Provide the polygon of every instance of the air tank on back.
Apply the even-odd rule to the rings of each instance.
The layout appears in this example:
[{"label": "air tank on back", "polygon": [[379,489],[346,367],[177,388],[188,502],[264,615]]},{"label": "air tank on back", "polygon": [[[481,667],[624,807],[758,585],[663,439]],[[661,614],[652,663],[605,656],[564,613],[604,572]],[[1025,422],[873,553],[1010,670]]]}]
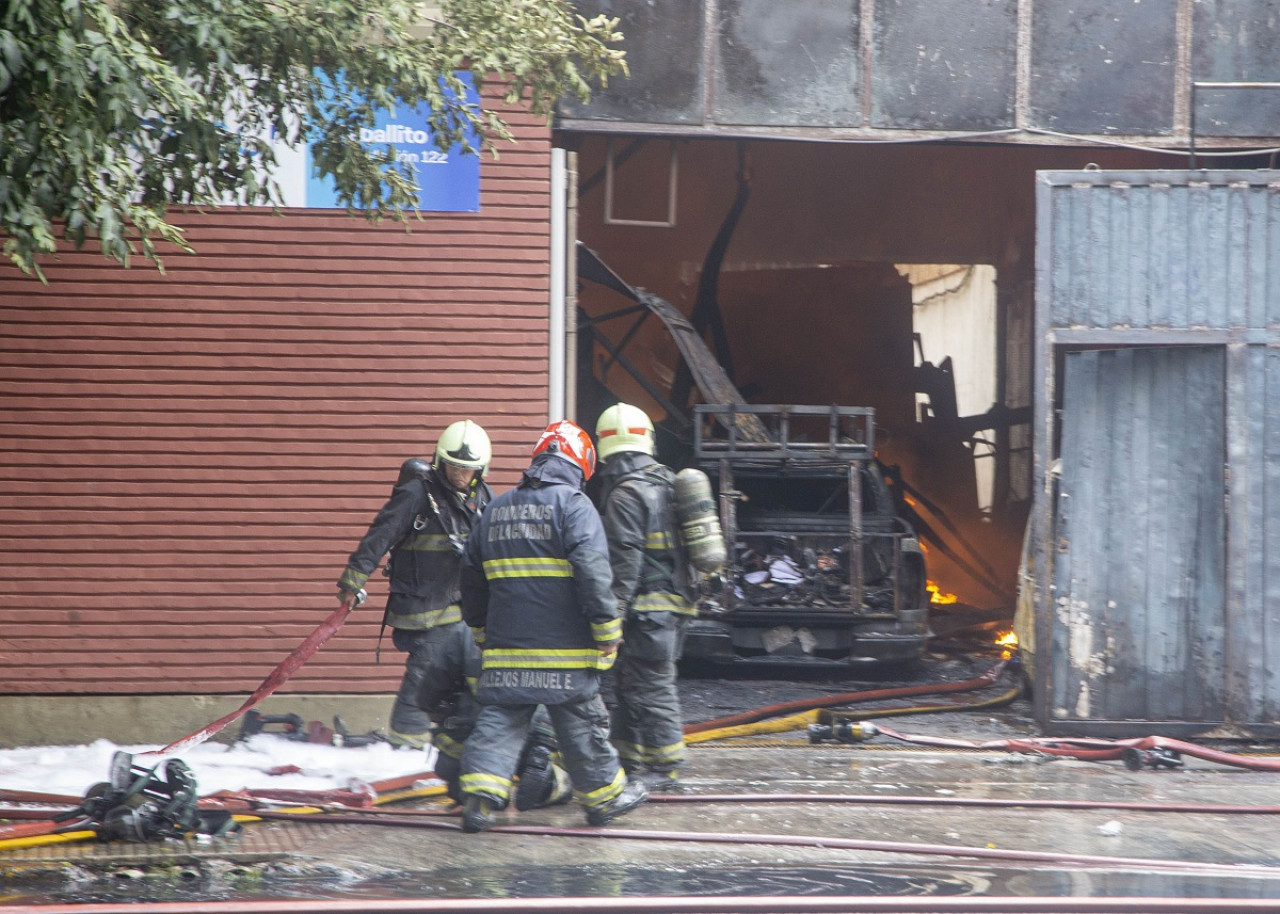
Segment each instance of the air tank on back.
[{"label": "air tank on back", "polygon": [[702,470],[687,467],[676,474],[675,485],[675,503],[680,535],[691,565],[698,571],[707,574],[715,573],[723,567],[726,557],[724,538],[709,478]]}]

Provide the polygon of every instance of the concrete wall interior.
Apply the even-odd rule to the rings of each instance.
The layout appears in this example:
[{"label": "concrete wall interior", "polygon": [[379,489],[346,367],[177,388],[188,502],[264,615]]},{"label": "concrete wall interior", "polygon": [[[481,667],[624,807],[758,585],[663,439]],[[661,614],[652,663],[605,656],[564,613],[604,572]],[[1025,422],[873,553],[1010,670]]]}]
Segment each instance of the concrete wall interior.
[{"label": "concrete wall interior", "polygon": [[[919,520],[939,537],[929,555],[931,579],[972,606],[1012,608],[1017,564],[1031,492],[1030,427],[1034,269],[1035,172],[1040,169],[1100,165],[1151,168],[1165,159],[1141,151],[1093,148],[837,144],[561,134],[557,141],[579,151],[579,238],[629,283],[661,296],[691,315],[704,274],[704,262],[736,198],[746,197],[717,277],[715,296],[726,327],[729,357],[720,359],[749,403],[835,403],[876,408],[879,455],[918,494]],[[995,275],[994,325],[987,328],[994,395],[948,423],[917,415],[916,399],[920,381],[914,343],[912,284],[897,268],[904,264],[978,264]],[[669,393],[680,362],[676,347],[660,322],[627,316],[597,325],[659,392]],[[603,348],[582,352],[579,420],[590,423],[609,396],[629,399],[663,417],[666,411]],[[676,160],[674,225],[606,224],[607,188],[615,194],[611,211],[659,220],[672,185],[672,149]],[[583,284],[579,306],[588,320],[619,312],[628,302],[591,284]],[[931,339],[928,354],[963,356],[971,341],[967,338]],[[976,493],[975,448],[994,479],[989,506]],[[994,418],[1003,411],[1019,418],[993,430]],[[606,168],[612,143],[613,175],[606,183]]]},{"label": "concrete wall interior", "polygon": [[[927,376],[916,381],[917,423],[982,414],[996,401],[996,274],[991,265],[929,265],[898,265],[898,269],[912,285],[913,329],[917,350],[914,363],[917,374]],[[974,457],[975,500],[979,511],[991,511],[994,474],[994,429],[974,429],[969,445]]]}]

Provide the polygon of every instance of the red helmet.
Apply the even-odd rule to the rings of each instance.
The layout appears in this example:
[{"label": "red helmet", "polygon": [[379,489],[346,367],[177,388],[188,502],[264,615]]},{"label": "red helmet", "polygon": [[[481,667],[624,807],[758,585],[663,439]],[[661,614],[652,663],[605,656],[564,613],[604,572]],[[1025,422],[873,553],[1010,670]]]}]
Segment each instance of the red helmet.
[{"label": "red helmet", "polygon": [[596,464],[596,451],[590,437],[585,430],[567,420],[560,420],[549,425],[539,439],[533,451],[533,457],[547,450],[573,463],[583,471],[585,480],[589,480],[593,474]]}]

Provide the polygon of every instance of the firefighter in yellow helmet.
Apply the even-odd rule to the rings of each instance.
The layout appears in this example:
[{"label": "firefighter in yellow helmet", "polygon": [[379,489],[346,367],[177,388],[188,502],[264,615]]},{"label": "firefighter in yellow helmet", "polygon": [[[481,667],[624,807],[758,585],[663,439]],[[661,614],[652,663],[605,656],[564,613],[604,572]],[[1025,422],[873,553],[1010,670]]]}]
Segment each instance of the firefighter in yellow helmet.
[{"label": "firefighter in yellow helmet", "polygon": [[432,717],[418,704],[418,694],[439,656],[471,638],[458,608],[461,556],[468,534],[493,496],[484,479],[491,460],[491,443],[486,431],[467,418],[451,424],[440,434],[431,463],[415,457],[405,462],[391,496],[373,520],[337,582],[339,601],[345,601],[361,589],[388,551],[390,584],[383,624],[392,628],[393,645],[406,655],[403,678],[391,711],[387,736],[392,745],[418,749],[430,744]]},{"label": "firefighter in yellow helmet", "polygon": [[682,716],[677,687],[677,667],[688,622],[694,612],[686,557],[681,552],[674,503],[675,473],[655,459],[654,427],[647,413],[631,404],[619,403],[602,412],[596,428],[598,454],[603,464],[599,504],[609,545],[614,594],[623,617],[623,642],[614,671],[614,700],[610,737],[629,775],[638,777],[654,793],[678,788],[678,769],[685,756]]}]

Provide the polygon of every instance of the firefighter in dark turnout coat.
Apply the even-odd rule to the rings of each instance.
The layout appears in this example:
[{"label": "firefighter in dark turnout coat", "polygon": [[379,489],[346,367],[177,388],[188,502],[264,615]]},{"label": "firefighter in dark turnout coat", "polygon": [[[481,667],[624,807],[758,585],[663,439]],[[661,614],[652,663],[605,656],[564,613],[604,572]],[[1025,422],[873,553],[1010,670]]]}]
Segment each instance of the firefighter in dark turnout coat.
[{"label": "firefighter in dark turnout coat", "polygon": [[539,705],[546,706],[576,798],[585,808],[589,825],[604,825],[648,799],[641,783],[628,780],[607,737],[607,711],[598,691],[600,671],[611,666],[622,631],[613,596],[605,536],[598,513],[582,489],[595,468],[595,450],[587,433],[569,421],[550,424],[534,449],[532,462],[519,486],[495,499],[468,541],[462,572],[462,611],[484,653],[476,696],[482,708],[463,754],[461,783],[464,800],[463,831],[478,832],[493,825],[495,811],[504,808],[510,799],[515,771],[531,720]]},{"label": "firefighter in dark turnout coat", "polygon": [[622,402],[604,410],[597,424],[597,448],[603,464],[600,508],[610,549],[614,594],[623,617],[623,642],[614,671],[614,700],[610,737],[629,775],[639,777],[651,791],[671,790],[678,785],[678,768],[685,757],[682,716],[677,686],[677,667],[688,622],[695,610],[681,581],[687,577],[687,561],[681,556],[674,504],[675,473],[654,459],[654,429],[648,414],[636,407]]},{"label": "firefighter in dark turnout coat", "polygon": [[432,719],[418,704],[418,691],[439,656],[459,637],[468,637],[458,602],[461,553],[469,532],[493,496],[484,481],[491,457],[491,445],[485,430],[469,419],[449,425],[441,435],[430,467],[417,458],[406,461],[391,495],[352,554],[337,584],[340,602],[361,589],[386,553],[390,551],[390,589],[383,623],[392,628],[393,645],[406,654],[404,674],[390,716],[388,738],[394,745],[421,749],[431,741]]}]

